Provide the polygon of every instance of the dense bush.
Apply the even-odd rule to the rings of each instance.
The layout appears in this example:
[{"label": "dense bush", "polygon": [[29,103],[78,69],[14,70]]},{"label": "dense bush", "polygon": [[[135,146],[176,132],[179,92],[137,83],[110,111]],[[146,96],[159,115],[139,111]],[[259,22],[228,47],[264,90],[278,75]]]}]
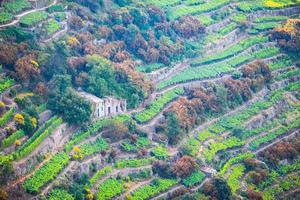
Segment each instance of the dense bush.
[{"label": "dense bush", "polygon": [[74,124],[84,123],[89,121],[91,116],[92,110],[90,103],[78,95],[71,87],[71,81],[69,76],[59,75],[54,77],[52,81],[52,85],[50,88],[48,104],[47,106],[56,113],[62,115],[65,120],[69,123]]}]

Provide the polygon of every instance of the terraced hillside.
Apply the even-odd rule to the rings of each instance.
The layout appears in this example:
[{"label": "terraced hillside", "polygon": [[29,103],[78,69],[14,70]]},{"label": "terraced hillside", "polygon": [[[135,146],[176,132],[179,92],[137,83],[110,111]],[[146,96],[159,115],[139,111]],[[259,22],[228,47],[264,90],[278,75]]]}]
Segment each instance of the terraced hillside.
[{"label": "terraced hillside", "polygon": [[[201,0],[89,1],[43,1],[11,0],[0,3],[0,66],[0,199],[49,199],[53,200],[110,199],[144,200],[149,199],[299,199],[300,177],[300,68],[300,0]],[[100,98],[111,96],[127,100],[127,111],[121,114],[98,119],[90,119],[93,108],[88,101],[78,96],[77,92],[83,90]]]}]

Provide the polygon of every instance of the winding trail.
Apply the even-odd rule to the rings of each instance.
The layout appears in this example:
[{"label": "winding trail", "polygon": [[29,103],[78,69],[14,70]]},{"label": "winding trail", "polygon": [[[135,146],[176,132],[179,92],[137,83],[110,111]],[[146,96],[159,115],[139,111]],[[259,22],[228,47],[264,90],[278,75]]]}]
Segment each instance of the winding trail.
[{"label": "winding trail", "polygon": [[45,10],[50,7],[56,4],[57,4],[58,0],[54,0],[52,3],[47,6],[40,8],[36,8],[32,10],[29,10],[15,16],[16,20],[15,18],[12,22],[5,24],[0,25],[0,28],[3,28],[15,25],[16,24],[20,21],[21,17],[25,16],[26,15],[37,11],[41,11]]}]

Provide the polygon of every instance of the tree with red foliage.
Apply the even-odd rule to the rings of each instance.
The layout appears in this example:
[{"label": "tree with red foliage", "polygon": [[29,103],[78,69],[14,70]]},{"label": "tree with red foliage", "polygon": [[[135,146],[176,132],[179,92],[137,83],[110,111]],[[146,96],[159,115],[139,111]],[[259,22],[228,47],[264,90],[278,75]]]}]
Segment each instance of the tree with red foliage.
[{"label": "tree with red foliage", "polygon": [[300,19],[288,19],[286,23],[281,27],[276,28],[272,31],[271,32],[271,37],[273,40],[277,40],[278,45],[282,48],[288,51],[298,53],[299,55],[300,51]]},{"label": "tree with red foliage", "polygon": [[0,45],[0,64],[4,65],[5,66],[11,66],[15,63],[17,59],[17,55],[18,51],[17,47],[13,45],[2,43]]},{"label": "tree with red foliage", "polygon": [[183,156],[173,164],[173,169],[176,176],[181,177],[181,178],[189,176],[196,168],[196,166],[197,166],[195,161],[192,157],[188,156]]},{"label": "tree with red foliage", "polygon": [[174,30],[180,35],[185,38],[189,38],[197,36],[205,32],[205,28],[201,22],[200,23],[199,19],[193,16],[184,16],[182,17],[173,23]]},{"label": "tree with red foliage", "polygon": [[26,55],[17,60],[14,67],[16,71],[17,77],[17,78],[22,80],[25,81],[33,78],[40,73],[40,69],[38,64],[36,61],[36,55],[32,54],[28,54],[30,55]]},{"label": "tree with red foliage", "polygon": [[203,191],[205,195],[209,195],[211,198],[209,199],[226,200],[230,200],[232,195],[231,192],[230,188],[227,183],[224,179],[219,177],[216,177],[206,182],[203,187]]},{"label": "tree with red foliage", "polygon": [[269,148],[268,148],[260,154],[263,157],[270,163],[275,166],[278,165],[279,161],[283,160],[284,159],[292,159],[296,158],[298,154],[297,147],[296,145],[290,142],[284,141],[282,141],[280,142]]},{"label": "tree with red foliage", "polygon": [[83,22],[80,17],[72,15],[69,19],[69,23],[68,23],[71,29],[75,30],[79,30],[83,28]]},{"label": "tree with red foliage", "polygon": [[260,184],[260,183],[266,179],[268,174],[267,173],[265,170],[255,170],[257,171],[253,171],[249,172],[248,177],[249,177],[251,182],[256,185]]},{"label": "tree with red foliage", "polygon": [[249,199],[250,200],[263,200],[262,194],[259,192],[257,192],[251,189],[248,189],[247,191],[247,195]]}]

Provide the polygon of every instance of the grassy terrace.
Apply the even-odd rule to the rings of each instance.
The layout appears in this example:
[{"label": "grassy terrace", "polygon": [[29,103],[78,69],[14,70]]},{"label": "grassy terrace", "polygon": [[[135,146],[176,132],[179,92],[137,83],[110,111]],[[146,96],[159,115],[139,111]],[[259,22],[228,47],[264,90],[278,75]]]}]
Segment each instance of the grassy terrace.
[{"label": "grassy terrace", "polygon": [[[56,178],[59,173],[69,162],[70,158],[70,154],[73,147],[89,137],[95,135],[104,125],[108,123],[112,120],[121,121],[125,121],[131,119],[126,115],[121,115],[111,119],[106,119],[100,120],[89,126],[86,131],[82,131],[74,135],[69,142],[65,145],[65,149],[61,152],[56,154],[43,166],[38,170],[34,172],[33,176],[25,180],[24,185],[23,185],[26,190],[31,193],[35,193],[39,192],[40,188],[50,181]],[[96,152],[99,152],[103,150],[108,148],[108,144],[102,138],[98,138],[96,141],[84,144],[80,146],[79,150],[82,157],[88,156]],[[22,148],[25,149],[29,144]],[[42,175],[45,174],[45,176]]]},{"label": "grassy terrace", "polygon": [[150,184],[142,186],[130,194],[129,199],[138,200],[145,200],[155,196],[162,192],[166,191],[169,188],[177,184],[178,182],[177,180],[171,179],[167,179],[155,178]]},{"label": "grassy terrace", "polygon": [[13,15],[10,13],[6,12],[2,12],[1,14],[0,12],[0,24],[1,24],[11,21],[13,19]]},{"label": "grassy terrace", "polygon": [[31,27],[42,21],[47,19],[48,15],[45,11],[39,11],[31,13],[30,13],[22,17],[21,17],[20,21],[20,25],[24,27]]},{"label": "grassy terrace", "polygon": [[176,19],[182,17],[180,16],[189,15],[195,15],[203,13],[212,11],[222,7],[230,3],[230,0],[212,0],[203,4],[195,5],[182,5],[175,8],[171,10],[168,16],[171,19]]},{"label": "grassy terrace", "polygon": [[30,1],[24,0],[12,0],[14,1],[9,1],[4,3],[3,6],[6,12],[11,13],[18,13],[26,9],[31,8],[31,3],[28,2]]},{"label": "grassy terrace", "polygon": [[195,80],[201,80],[210,78],[214,78],[220,76],[225,73],[230,73],[234,71],[236,67],[238,67],[244,64],[255,60],[256,59],[263,59],[272,57],[277,55],[280,51],[279,49],[274,47],[268,48],[263,48],[253,53],[249,54],[239,54],[229,59],[222,63],[218,63],[200,66],[201,67],[191,67],[184,70],[179,74],[173,76],[168,79],[162,81],[157,84],[157,89],[160,90],[168,86]]},{"label": "grassy terrace", "polygon": [[64,165],[65,166],[66,166],[69,160],[69,156],[64,152],[57,154],[50,159],[47,163],[38,170],[34,172],[33,176],[28,179],[26,179],[23,185],[26,191],[30,192],[31,193],[36,193],[40,191],[40,188],[50,181],[54,179],[58,174]]},{"label": "grassy terrace", "polygon": [[145,73],[149,73],[156,70],[160,69],[167,66],[163,65],[165,64],[159,63],[155,63],[151,64],[147,64],[139,66],[135,69],[137,69],[137,71]]},{"label": "grassy terrace", "polygon": [[108,179],[107,179],[102,183],[99,186],[99,190],[97,194],[97,200],[104,200],[111,199],[124,191],[125,191],[124,183],[122,180],[118,180],[115,178],[110,178]]},{"label": "grassy terrace", "polygon": [[134,114],[134,119],[135,119],[140,123],[144,123],[150,120],[158,114],[166,105],[168,103],[179,97],[180,95],[184,93],[184,92],[183,88],[176,88],[165,93],[161,96],[156,98],[154,101],[152,101],[150,105],[146,107],[146,109],[138,113]]},{"label": "grassy terrace", "polygon": [[[202,154],[206,161],[210,163],[218,152],[226,150],[230,148],[239,147],[245,144],[245,140],[250,137],[255,136],[265,131],[271,130],[274,126],[278,126],[277,120],[266,124],[256,129],[247,130],[247,128],[243,127],[243,123],[260,112],[267,109],[284,98],[283,94],[287,91],[291,92],[298,91],[300,87],[300,83],[291,83],[286,88],[282,88],[274,91],[268,96],[267,96],[265,101],[257,101],[245,109],[233,115],[222,118],[197,134],[199,135],[194,139],[190,138],[183,148],[183,152],[194,157],[196,156],[202,143],[209,139],[213,139],[208,146],[210,148],[205,148]],[[288,116],[294,116],[295,119],[291,121],[287,127],[283,127],[276,131],[272,131],[264,137],[260,137],[252,142],[254,144],[250,144],[250,150],[254,150],[262,144],[268,142],[294,128],[300,125],[297,116],[299,115],[298,108],[294,113],[288,112],[283,114],[285,117],[278,116],[282,119]],[[220,170],[220,174],[223,176],[230,166],[254,155],[250,153],[245,153],[230,159]],[[219,136],[226,131],[232,134],[225,139]]]},{"label": "grassy terrace", "polygon": [[144,0],[144,3],[151,5],[154,5],[160,7],[173,6],[177,5],[181,3],[181,0]]},{"label": "grassy terrace", "polygon": [[286,7],[295,5],[300,2],[299,1],[299,0],[294,1],[292,0],[256,0],[252,1],[249,1],[241,2],[239,6],[238,5],[238,9],[244,12],[248,12],[260,10],[267,9],[278,9]]},{"label": "grassy terrace", "polygon": [[60,25],[56,20],[52,19],[50,19],[45,25],[44,23],[44,27],[46,31],[47,35],[51,35],[56,32],[60,29]]},{"label": "grassy terrace", "polygon": [[225,59],[233,56],[241,52],[254,45],[269,41],[268,40],[268,38],[263,36],[254,36],[247,38],[234,45],[229,47],[223,51],[219,53],[213,54],[215,55],[210,55],[206,57],[197,59],[190,64],[193,66],[197,66],[205,64],[207,64]]},{"label": "grassy terrace", "polygon": [[7,78],[3,78],[5,79],[1,79],[0,82],[0,94],[6,90],[7,89],[11,87],[15,82],[13,79]]}]

